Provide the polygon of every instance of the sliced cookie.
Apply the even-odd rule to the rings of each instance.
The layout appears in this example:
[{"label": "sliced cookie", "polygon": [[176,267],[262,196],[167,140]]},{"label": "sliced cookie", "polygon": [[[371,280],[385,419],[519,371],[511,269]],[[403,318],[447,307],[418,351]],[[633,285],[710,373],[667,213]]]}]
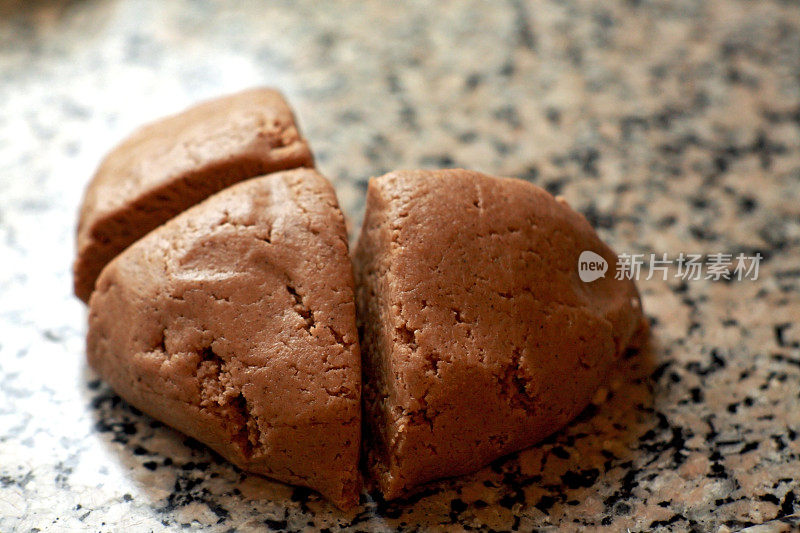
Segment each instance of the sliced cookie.
[{"label": "sliced cookie", "polygon": [[[599,239],[584,217],[540,188],[518,179],[498,178],[463,170],[395,172],[370,181],[363,227],[354,256],[362,349],[364,410],[369,467],[386,499],[397,498],[422,482],[471,472],[506,454],[528,447],[565,425],[583,409],[644,322],[638,294],[633,282],[614,280],[615,253]],[[583,250],[594,251],[610,263],[610,275],[587,284],[578,278],[578,258]]]},{"label": "sliced cookie", "polygon": [[355,317],[353,280],[343,217],[329,181],[311,169],[296,169],[249,180],[222,191],[166,223],[129,247],[103,270],[90,301],[87,353],[90,365],[129,403],[213,448],[242,469],[317,490],[342,509],[357,504],[360,480],[357,468],[360,439],[360,364]]},{"label": "sliced cookie", "polygon": [[74,292],[81,299],[87,302],[102,268],[118,254],[138,239],[176,215],[222,189],[242,180],[281,170],[302,167],[313,167],[313,158],[306,142],[300,135],[291,110],[279,92],[268,89],[253,89],[202,103],[177,114],[142,127],[119,145],[104,159],[85,192],[77,229],[77,256],[74,266]]}]

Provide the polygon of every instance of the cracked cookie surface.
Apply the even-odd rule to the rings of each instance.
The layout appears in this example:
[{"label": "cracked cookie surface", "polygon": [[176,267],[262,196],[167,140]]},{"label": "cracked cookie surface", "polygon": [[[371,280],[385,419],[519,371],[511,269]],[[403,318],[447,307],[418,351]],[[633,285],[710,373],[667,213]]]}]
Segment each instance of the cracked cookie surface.
[{"label": "cracked cookie surface", "polygon": [[200,103],[176,115],[164,118],[140,128],[110,152],[102,162],[85,193],[79,217],[77,237],[77,257],[73,268],[75,295],[87,302],[103,267],[128,246],[169,219],[226,187],[243,180],[272,172],[299,167],[313,167],[313,158],[305,140],[301,137],[291,110],[281,94],[274,90],[258,88]]},{"label": "cracked cookie surface", "polygon": [[354,256],[364,367],[364,395],[368,464],[386,498],[395,498],[426,481],[470,472],[499,457],[531,445],[563,426],[586,406],[616,360],[644,326],[638,292],[632,282],[615,280],[612,274],[589,284],[578,279],[577,262],[582,250],[593,250],[614,266],[616,258],[583,217],[545,191],[522,180],[494,177],[462,170],[400,171],[370,180],[363,228]]},{"label": "cracked cookie surface", "polygon": [[360,438],[360,368],[352,276],[343,217],[329,182],[312,169],[298,169],[256,178],[230,187],[168,222],[127,249],[104,269],[90,302],[87,350],[90,365],[129,403],[206,444],[243,469],[315,489],[341,507],[357,504],[359,481],[357,467]]}]

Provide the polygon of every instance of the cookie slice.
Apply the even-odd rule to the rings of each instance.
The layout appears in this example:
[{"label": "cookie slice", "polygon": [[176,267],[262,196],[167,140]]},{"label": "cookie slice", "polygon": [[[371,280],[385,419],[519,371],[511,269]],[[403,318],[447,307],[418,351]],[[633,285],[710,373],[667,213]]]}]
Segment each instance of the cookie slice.
[{"label": "cookie slice", "polygon": [[357,503],[359,487],[358,460],[360,437],[360,369],[352,275],[343,217],[329,181],[311,169],[299,169],[267,175],[232,186],[176,217],[129,247],[105,268],[91,297],[87,349],[89,364],[130,404],[204,443],[241,468],[286,482],[311,487],[344,509]]},{"label": "cookie slice", "polygon": [[[614,280],[615,253],[600,240],[585,218],[540,188],[521,180],[498,178],[463,170],[395,172],[370,181],[363,227],[355,254],[357,298],[362,336],[363,392],[369,467],[386,499],[394,498],[427,481],[471,472],[506,454],[528,447],[565,425],[583,409],[643,323],[639,297],[633,282]],[[610,275],[587,284],[578,278],[578,258],[583,250],[594,251],[610,263]]]},{"label": "cookie slice", "polygon": [[87,303],[101,269],[125,248],[164,222],[220,190],[242,180],[281,170],[302,167],[313,167],[313,158],[306,142],[300,135],[291,110],[279,92],[268,89],[253,89],[202,103],[177,114],[142,127],[107,155],[87,188],[80,212],[77,235],[77,256],[74,266],[74,292]]}]

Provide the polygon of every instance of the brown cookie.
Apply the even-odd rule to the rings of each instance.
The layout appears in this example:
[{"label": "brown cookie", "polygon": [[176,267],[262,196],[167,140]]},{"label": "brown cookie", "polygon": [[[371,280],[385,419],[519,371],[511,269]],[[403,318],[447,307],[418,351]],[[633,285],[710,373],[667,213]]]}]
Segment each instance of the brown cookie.
[{"label": "brown cookie", "polygon": [[142,127],[106,156],[86,190],[80,212],[77,236],[77,256],[74,266],[74,292],[81,299],[87,302],[102,268],[118,254],[138,239],[176,215],[222,189],[242,180],[281,170],[300,167],[313,167],[313,158],[306,142],[300,135],[290,108],[279,92],[268,89],[253,89],[199,104],[180,113]]},{"label": "brown cookie", "polygon": [[205,443],[242,469],[315,489],[344,509],[357,503],[359,489],[358,459],[360,439],[360,369],[352,275],[343,218],[331,184],[314,170],[296,169],[253,179],[230,187],[167,222],[125,250],[103,270],[90,301],[87,353],[90,365],[130,404]]},{"label": "brown cookie", "polygon": [[[360,325],[363,329],[364,414],[367,418],[368,464],[387,500],[429,480],[471,472],[506,454],[528,447],[565,425],[582,410],[644,322],[639,297],[633,282],[614,280],[615,253],[600,240],[585,218],[540,188],[518,179],[498,178],[463,170],[394,172],[370,181],[364,223],[354,257]],[[610,275],[588,284],[578,278],[577,259],[583,250],[592,250],[610,262]]]}]

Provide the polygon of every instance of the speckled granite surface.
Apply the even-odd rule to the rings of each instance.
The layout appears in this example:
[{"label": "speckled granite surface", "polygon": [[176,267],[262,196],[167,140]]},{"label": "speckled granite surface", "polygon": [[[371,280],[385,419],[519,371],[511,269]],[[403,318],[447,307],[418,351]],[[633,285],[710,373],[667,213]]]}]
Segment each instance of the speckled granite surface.
[{"label": "speckled granite surface", "polygon": [[[617,530],[733,530],[766,522],[770,531],[800,527],[800,39],[800,8],[794,2],[591,2],[436,4],[245,4],[226,12],[215,2],[36,1],[0,2],[0,529],[4,531],[232,529],[523,529],[589,525]],[[84,359],[85,310],[69,291],[74,219],[82,189],[103,153],[136,125],[201,98],[257,84],[280,86],[294,105],[323,171],[333,179],[354,231],[362,214],[366,178],[397,167],[463,167],[526,178],[562,195],[589,218],[619,253],[761,253],[764,257],[757,282],[652,280],[639,283],[654,330],[650,347],[628,358],[606,393],[573,424],[544,443],[469,476],[432,486],[408,501],[386,504],[365,493],[360,508],[342,515],[313,494],[242,473],[193,442],[125,405],[87,369]]]}]

